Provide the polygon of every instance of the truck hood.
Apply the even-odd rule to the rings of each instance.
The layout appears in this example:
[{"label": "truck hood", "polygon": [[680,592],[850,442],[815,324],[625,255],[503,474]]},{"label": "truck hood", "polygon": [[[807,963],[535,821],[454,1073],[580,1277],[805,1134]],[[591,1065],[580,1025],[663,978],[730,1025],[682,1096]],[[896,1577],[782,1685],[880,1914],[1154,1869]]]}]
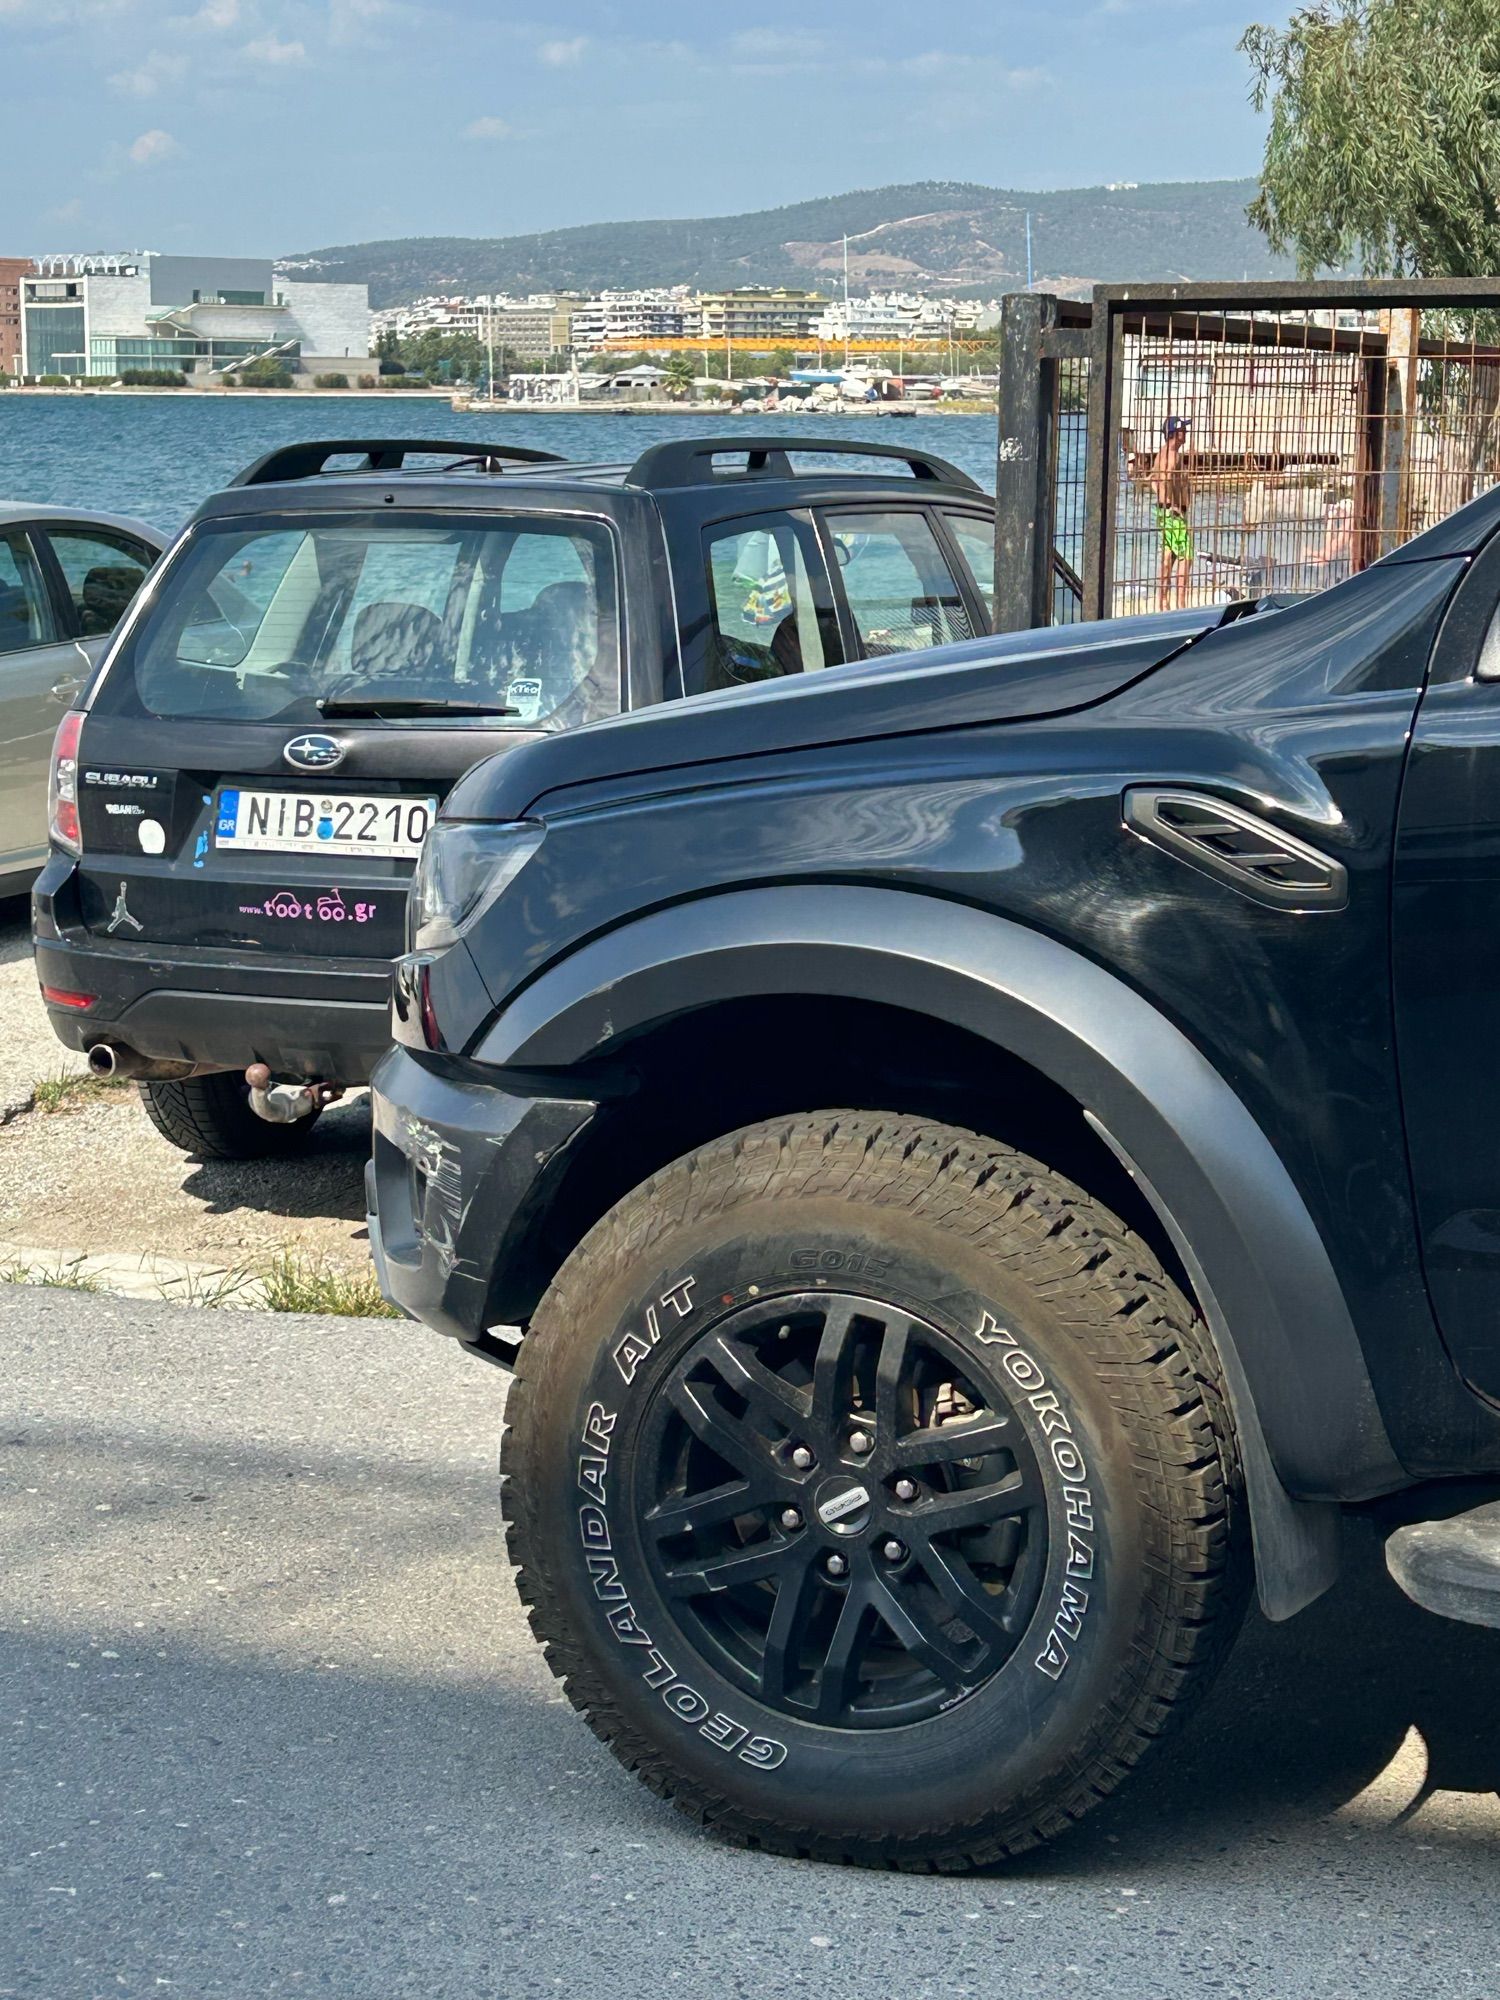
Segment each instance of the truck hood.
[{"label": "truck hood", "polygon": [[1211,607],[976,639],[945,647],[862,662],[752,687],[731,689],[645,709],[534,742],[477,766],[455,787],[443,810],[443,817],[506,820],[524,817],[542,795],[582,783],[820,745],[1055,715],[1082,708],[1116,693],[1222,622],[1224,607]]}]

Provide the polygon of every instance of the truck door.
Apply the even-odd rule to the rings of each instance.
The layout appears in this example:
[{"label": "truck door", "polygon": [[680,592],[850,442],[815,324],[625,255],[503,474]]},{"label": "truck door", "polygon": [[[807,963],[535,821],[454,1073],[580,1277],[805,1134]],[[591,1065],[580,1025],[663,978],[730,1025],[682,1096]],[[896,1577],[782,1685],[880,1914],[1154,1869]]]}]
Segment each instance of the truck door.
[{"label": "truck door", "polygon": [[1500,1396],[1500,1066],[1487,1053],[1500,1003],[1500,549],[1493,541],[1460,587],[1437,642],[1428,687],[1417,714],[1398,819],[1394,875],[1393,964],[1397,1045],[1409,1148],[1428,1289],[1442,1332],[1459,1372],[1478,1390]]}]

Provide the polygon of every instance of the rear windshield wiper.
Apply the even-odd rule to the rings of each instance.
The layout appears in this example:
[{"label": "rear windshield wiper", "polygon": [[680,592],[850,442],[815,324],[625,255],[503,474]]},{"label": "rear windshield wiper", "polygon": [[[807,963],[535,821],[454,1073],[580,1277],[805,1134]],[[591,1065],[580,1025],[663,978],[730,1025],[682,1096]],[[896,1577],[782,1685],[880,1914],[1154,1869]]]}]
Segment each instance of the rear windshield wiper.
[{"label": "rear windshield wiper", "polygon": [[439,697],[401,696],[381,697],[377,694],[320,698],[316,704],[323,716],[416,716],[430,713],[459,716],[515,716],[523,712],[514,706]]}]

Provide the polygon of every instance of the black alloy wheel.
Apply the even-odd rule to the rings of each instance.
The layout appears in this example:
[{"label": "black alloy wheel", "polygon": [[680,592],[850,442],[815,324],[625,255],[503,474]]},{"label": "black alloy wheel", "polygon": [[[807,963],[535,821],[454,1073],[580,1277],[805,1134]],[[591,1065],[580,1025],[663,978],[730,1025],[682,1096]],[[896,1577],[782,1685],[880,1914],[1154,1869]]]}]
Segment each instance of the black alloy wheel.
[{"label": "black alloy wheel", "polygon": [[949,1706],[987,1681],[1013,1653],[1034,1609],[1047,1557],[1046,1492],[1034,1452],[1009,1405],[998,1366],[984,1366],[935,1325],[892,1304],[846,1293],[805,1293],[755,1301],[705,1331],[662,1379],[645,1419],[633,1501],[655,1577],[689,1639],[727,1675],[772,1708],[828,1727],[875,1728],[911,1723]]}]

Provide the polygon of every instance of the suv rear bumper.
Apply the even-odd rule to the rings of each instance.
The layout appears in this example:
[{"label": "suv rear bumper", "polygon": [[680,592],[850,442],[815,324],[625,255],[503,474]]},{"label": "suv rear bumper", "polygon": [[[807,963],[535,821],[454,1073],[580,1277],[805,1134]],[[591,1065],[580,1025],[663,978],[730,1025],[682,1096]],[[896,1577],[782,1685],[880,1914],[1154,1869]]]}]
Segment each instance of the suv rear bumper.
[{"label": "suv rear bumper", "polygon": [[264,1060],[276,1076],[361,1085],[390,1043],[389,1010],[390,968],[386,961],[311,963],[304,969],[232,952],[93,943],[81,932],[57,935],[37,897],[35,963],[42,986],[96,996],[90,1008],[47,1007],[54,1030],[62,1044],[80,1050],[108,1040],[147,1056],[236,1069]]},{"label": "suv rear bumper", "polygon": [[369,1236],[383,1292],[392,1303],[434,1329],[495,1358],[506,1359],[505,1344],[489,1340],[489,1328],[529,1311],[532,1301],[529,1274],[541,1266],[534,1234],[572,1143],[598,1112],[597,1101],[516,1094],[495,1084],[442,1074],[400,1046],[387,1050],[372,1078],[372,1157],[366,1169]]},{"label": "suv rear bumper", "polygon": [[[86,1011],[48,1006],[48,1015],[61,1043],[80,1052],[103,1040],[154,1058],[190,1061],[208,1068],[241,1069],[256,1061],[265,1062],[277,1078],[327,1081],[350,1086],[364,1084],[390,1041],[386,975],[373,976],[369,1001],[333,1001],[323,996],[293,997],[232,989],[222,974],[209,985],[187,985],[182,965],[161,969],[171,986],[153,985],[124,1000],[117,991]],[[69,991],[97,991],[87,953],[37,948],[37,969],[43,984]]]}]

